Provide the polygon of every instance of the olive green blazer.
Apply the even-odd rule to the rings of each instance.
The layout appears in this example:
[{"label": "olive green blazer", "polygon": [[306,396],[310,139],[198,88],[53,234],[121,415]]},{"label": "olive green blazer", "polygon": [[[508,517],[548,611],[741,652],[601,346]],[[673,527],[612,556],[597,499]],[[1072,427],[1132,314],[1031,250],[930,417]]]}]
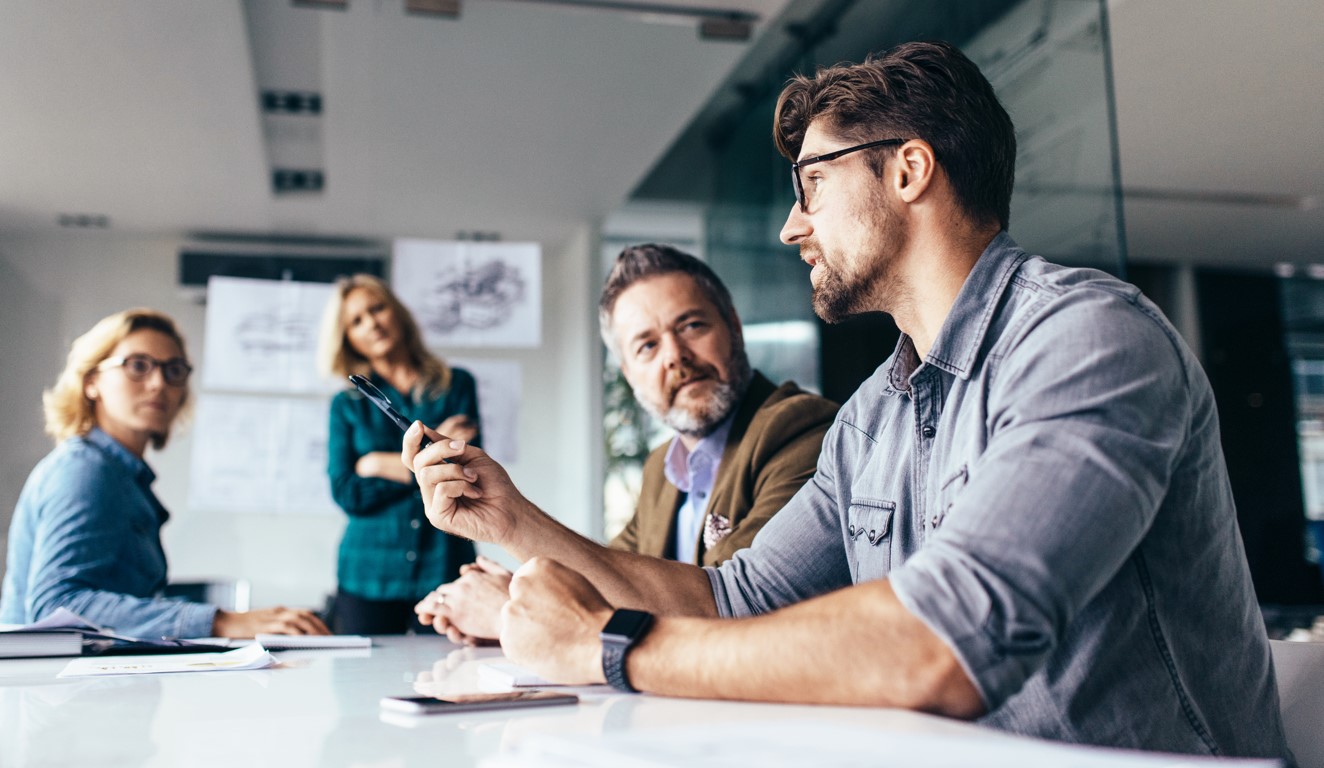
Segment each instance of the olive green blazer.
[{"label": "olive green blazer", "polygon": [[[840,406],[824,398],[801,390],[792,381],[777,387],[756,371],[732,424],[699,536],[696,552],[699,565],[717,565],[749,545],[757,533],[813,475],[824,437]],[[658,557],[675,557],[675,520],[683,500],[681,492],[664,477],[664,461],[670,440],[650,453],[644,465],[641,493],[634,516],[609,546]],[[730,532],[710,549],[704,547],[703,530],[715,515],[722,515],[730,523]]]}]

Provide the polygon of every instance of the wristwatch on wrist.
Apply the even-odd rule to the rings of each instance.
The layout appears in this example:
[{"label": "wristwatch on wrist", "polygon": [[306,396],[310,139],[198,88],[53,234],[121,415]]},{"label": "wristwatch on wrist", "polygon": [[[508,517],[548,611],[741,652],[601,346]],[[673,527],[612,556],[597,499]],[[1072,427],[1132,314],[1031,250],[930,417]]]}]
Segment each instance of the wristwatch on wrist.
[{"label": "wristwatch on wrist", "polygon": [[625,662],[627,653],[652,627],[654,619],[653,615],[647,612],[629,609],[616,609],[600,633],[602,648],[602,668],[608,683],[616,689],[628,692],[638,692],[630,683],[626,673]]}]

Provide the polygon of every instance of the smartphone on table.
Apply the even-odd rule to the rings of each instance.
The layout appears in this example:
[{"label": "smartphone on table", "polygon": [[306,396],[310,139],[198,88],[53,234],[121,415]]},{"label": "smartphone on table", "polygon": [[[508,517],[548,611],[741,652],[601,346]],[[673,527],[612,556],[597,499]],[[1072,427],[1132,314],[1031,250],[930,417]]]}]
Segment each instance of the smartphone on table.
[{"label": "smartphone on table", "polygon": [[440,714],[574,704],[580,700],[577,695],[545,691],[524,691],[454,695],[444,698],[429,696],[384,697],[380,702],[381,708],[386,711],[415,715]]}]

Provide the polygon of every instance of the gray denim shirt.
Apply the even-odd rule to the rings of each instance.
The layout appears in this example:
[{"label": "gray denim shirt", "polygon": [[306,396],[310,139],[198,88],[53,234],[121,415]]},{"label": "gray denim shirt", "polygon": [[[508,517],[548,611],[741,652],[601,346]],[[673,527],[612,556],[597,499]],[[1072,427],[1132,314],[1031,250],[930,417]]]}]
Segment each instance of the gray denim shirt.
[{"label": "gray denim shirt", "polygon": [[[1078,743],[1224,756],[1287,756],[1269,648],[1244,555],[1222,451],[1213,394],[1201,367],[1159,310],[1134,287],[1097,271],[1061,267],[1027,255],[1004,232],[993,240],[970,273],[926,360],[921,363],[908,336],[844,406],[826,437],[815,475],[744,551],[709,575],[720,612],[727,617],[764,613],[853,583],[888,578],[902,603],[953,649],[985,700],[988,725],[1022,734]],[[873,663],[886,663],[887,647],[878,647]]]}]

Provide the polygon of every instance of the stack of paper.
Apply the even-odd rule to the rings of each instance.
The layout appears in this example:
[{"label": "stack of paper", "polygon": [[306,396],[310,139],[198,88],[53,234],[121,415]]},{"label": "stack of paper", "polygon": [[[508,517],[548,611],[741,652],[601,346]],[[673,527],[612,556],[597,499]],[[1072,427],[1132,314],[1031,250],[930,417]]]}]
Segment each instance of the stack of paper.
[{"label": "stack of paper", "polygon": [[72,660],[57,677],[65,677],[217,671],[252,670],[275,666],[277,662],[261,644],[255,643],[235,650],[217,653],[197,653],[174,656],[159,655],[143,656],[125,656],[112,659],[86,658]]},{"label": "stack of paper", "polygon": [[77,614],[61,606],[39,621],[23,626],[0,626],[0,636],[9,635],[10,639],[0,639],[0,658],[26,656],[127,655],[200,653],[226,650],[226,645],[204,644],[186,640],[137,638],[121,635],[96,625]]},{"label": "stack of paper", "polygon": [[96,635],[101,629],[64,608],[58,608],[42,620],[26,625],[0,626],[0,658],[48,657],[55,656],[77,656],[83,654],[85,634]]},{"label": "stack of paper", "polygon": [[80,632],[69,630],[38,630],[34,631],[14,630],[12,631],[0,631],[0,658],[50,657],[55,656],[80,656],[83,648],[83,636]]},{"label": "stack of paper", "polygon": [[331,635],[327,636],[309,635],[292,635],[258,634],[256,638],[257,642],[269,650],[339,649],[354,648],[368,648],[372,645],[370,637],[359,635]]}]

